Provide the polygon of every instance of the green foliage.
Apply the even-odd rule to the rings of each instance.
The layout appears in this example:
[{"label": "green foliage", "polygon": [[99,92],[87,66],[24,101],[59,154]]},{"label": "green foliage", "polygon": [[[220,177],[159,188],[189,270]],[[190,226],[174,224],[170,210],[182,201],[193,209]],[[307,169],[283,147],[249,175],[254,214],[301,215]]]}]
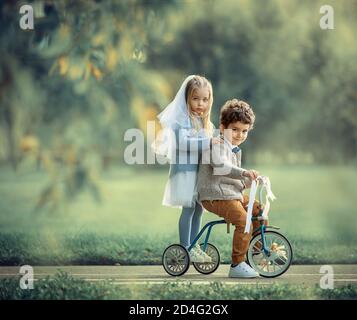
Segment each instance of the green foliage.
[{"label": "green foliage", "polygon": [[245,286],[239,285],[234,286],[215,282],[205,285],[200,284],[198,285],[191,282],[184,283],[174,282],[168,282],[163,285],[154,284],[132,285],[131,286],[112,283],[108,280],[95,283],[88,282],[82,279],[76,278],[64,272],[59,272],[56,275],[37,280],[34,284],[34,289],[28,290],[24,290],[19,287],[19,280],[15,278],[10,278],[0,279],[0,300],[9,300],[94,300],[110,299],[133,300],[184,300],[188,299],[201,300],[270,300],[310,299],[357,299],[357,286],[349,285],[338,287],[331,290],[323,290],[317,287],[308,287],[301,285],[273,284],[269,285],[249,285]]},{"label": "green foliage", "polygon": [[[111,299],[116,296],[118,296],[115,286],[103,281],[103,283],[97,285],[89,283],[82,279],[77,279],[70,275],[64,272],[60,272],[55,275],[56,276],[43,278],[35,282],[33,290],[24,290],[19,287],[19,279],[0,279],[0,299],[13,300],[21,299],[22,300],[79,300],[102,299]],[[126,291],[119,294],[119,299],[128,299],[130,291]]]},{"label": "green foliage", "polygon": [[357,158],[357,132],[356,101],[357,69],[355,61],[357,46],[355,34],[356,24],[356,2],[331,0],[335,15],[335,30],[322,30],[319,26],[319,8],[325,2],[271,0],[263,8],[259,2],[245,0],[201,1],[162,1],[158,0],[106,1],[85,0],[75,1],[40,1],[29,1],[35,8],[35,31],[23,31],[18,26],[20,1],[2,1],[0,5],[0,163],[9,162],[18,170],[26,164],[33,169],[47,172],[49,179],[38,191],[36,211],[63,212],[87,191],[97,203],[106,199],[100,184],[100,173],[114,163],[123,163],[123,155],[126,144],[122,139],[127,129],[137,127],[146,132],[146,120],[154,120],[159,111],[170,101],[182,80],[187,74],[202,73],[212,80],[215,100],[212,115],[214,124],[218,124],[219,108],[225,100],[234,97],[246,100],[253,106],[257,117],[255,127],[246,143],[244,156],[250,163],[285,164],[355,163]]},{"label": "green foliage", "polygon": [[[35,30],[26,32],[18,27],[20,1],[3,1],[0,6],[1,21],[0,26],[1,55],[0,70],[0,162],[10,161],[15,169],[24,162],[34,161],[34,168],[46,170],[51,180],[41,192],[37,208],[47,207],[53,212],[87,188],[95,200],[100,201],[101,197],[96,174],[99,169],[108,167],[114,160],[122,161],[124,147],[122,139],[125,130],[140,125],[143,116],[151,119],[156,116],[156,105],[167,102],[167,90],[160,75],[145,68],[146,50],[152,36],[160,37],[165,31],[156,27],[168,8],[180,5],[174,0],[164,2],[135,0],[128,2],[106,1],[49,1],[29,1],[34,8]],[[139,99],[144,102],[141,108],[135,108],[135,102]],[[95,157],[98,161],[88,167],[88,159]]]},{"label": "green foliage", "polygon": [[[357,43],[352,34],[356,26],[356,17],[355,2],[351,1],[343,2],[331,1],[335,15],[335,29],[328,31],[319,28],[319,9],[324,3],[320,1],[286,1],[278,0],[270,1],[262,7],[260,2],[242,1],[228,1],[210,2],[205,5],[201,2],[192,2],[183,8],[182,28],[178,30],[174,41],[157,48],[151,48],[149,58],[155,68],[176,68],[186,73],[202,73],[212,80],[215,99],[213,114],[214,122],[218,122],[220,106],[228,99],[235,97],[246,100],[251,103],[257,116],[255,128],[246,144],[249,151],[269,151],[272,155],[271,161],[277,162],[275,155],[282,157],[284,162],[301,163],[341,163],[355,161],[357,156],[356,117],[357,108],[355,91],[357,75],[354,58],[357,54]],[[290,152],[309,156],[288,157]],[[193,15],[195,19],[185,20],[186,15]]]}]

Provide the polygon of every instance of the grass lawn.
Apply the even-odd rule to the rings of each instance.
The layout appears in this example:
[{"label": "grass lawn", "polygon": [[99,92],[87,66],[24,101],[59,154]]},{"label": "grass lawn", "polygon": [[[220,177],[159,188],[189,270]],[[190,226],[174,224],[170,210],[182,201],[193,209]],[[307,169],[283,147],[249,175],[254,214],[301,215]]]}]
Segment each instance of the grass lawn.
[{"label": "grass lawn", "polygon": [[[161,200],[167,177],[167,171],[155,171],[126,167],[111,170],[103,173],[100,185],[103,201],[97,204],[88,192],[83,192],[75,201],[61,206],[57,212],[51,212],[46,208],[34,211],[35,204],[41,191],[47,183],[48,177],[42,172],[30,172],[25,170],[15,173],[6,168],[0,168],[0,264],[13,265],[25,263],[34,264],[115,264],[155,264],[160,262],[162,252],[169,244],[178,242],[178,222],[180,209],[162,207]],[[357,220],[355,207],[357,172],[356,168],[348,167],[311,166],[265,167],[255,166],[261,173],[270,177],[273,191],[278,199],[271,204],[270,223],[281,227],[281,231],[292,242],[294,253],[294,263],[357,263],[357,250],[354,244],[357,239]],[[214,228],[211,240],[221,251],[222,261],[229,262],[233,229],[227,235],[225,225]],[[214,214],[205,212],[203,223],[218,218]]]},{"label": "grass lawn", "polygon": [[243,286],[239,285],[234,286],[223,284],[219,282],[214,282],[210,284],[201,284],[170,282],[164,285],[160,284],[145,284],[141,285],[135,284],[128,285],[122,284],[114,284],[109,281],[105,281],[94,283],[87,282],[82,279],[77,279],[66,273],[61,272],[51,277],[46,277],[35,282],[33,290],[22,290],[19,286],[19,279],[14,278],[0,279],[0,300],[85,300],[103,300],[107,299],[134,300],[238,300],[298,300],[303,299],[308,300],[325,299],[341,300],[350,299],[357,300],[357,286],[349,285],[339,287],[332,290],[323,290],[316,285],[312,287],[301,285],[273,284],[268,286],[260,285]]}]

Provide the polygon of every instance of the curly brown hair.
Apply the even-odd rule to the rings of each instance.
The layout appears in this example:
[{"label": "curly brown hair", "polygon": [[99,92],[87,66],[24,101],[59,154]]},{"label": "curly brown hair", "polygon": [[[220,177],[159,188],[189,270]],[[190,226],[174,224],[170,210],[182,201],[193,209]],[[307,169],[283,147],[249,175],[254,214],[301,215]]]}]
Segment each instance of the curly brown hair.
[{"label": "curly brown hair", "polygon": [[252,130],[255,120],[255,115],[251,107],[247,102],[241,100],[233,99],[225,102],[225,103],[221,109],[220,114],[220,123],[226,128],[232,123],[239,121],[245,124],[249,124]]}]

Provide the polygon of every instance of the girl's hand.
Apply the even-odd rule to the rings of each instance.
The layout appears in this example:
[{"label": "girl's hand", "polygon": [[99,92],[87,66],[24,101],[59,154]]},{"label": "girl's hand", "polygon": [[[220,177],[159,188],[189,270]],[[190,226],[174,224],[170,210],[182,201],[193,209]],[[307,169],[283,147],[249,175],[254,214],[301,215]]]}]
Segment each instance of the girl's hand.
[{"label": "girl's hand", "polygon": [[215,144],[224,143],[224,140],[220,138],[216,137],[212,138],[211,141],[212,145]]},{"label": "girl's hand", "polygon": [[244,172],[243,175],[245,177],[247,177],[251,179],[252,180],[258,179],[256,178],[259,176],[259,172],[255,170],[248,170]]}]

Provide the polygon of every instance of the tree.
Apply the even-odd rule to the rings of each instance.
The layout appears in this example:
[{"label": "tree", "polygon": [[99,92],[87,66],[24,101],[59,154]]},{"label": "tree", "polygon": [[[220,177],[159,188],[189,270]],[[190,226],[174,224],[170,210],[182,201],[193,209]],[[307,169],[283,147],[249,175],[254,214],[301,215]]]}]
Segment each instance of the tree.
[{"label": "tree", "polygon": [[[30,1],[29,5],[33,5],[35,20],[35,30],[21,30],[18,24],[21,1],[2,1],[0,5],[1,25],[0,37],[1,45],[0,53],[2,57],[0,64],[0,116],[1,130],[6,133],[8,149],[6,158],[12,162],[14,169],[20,160],[35,151],[41,167],[47,170],[51,178],[50,189],[57,188],[65,179],[74,180],[66,186],[82,186],[77,177],[91,177],[92,166],[85,165],[92,158],[98,156],[103,164],[108,164],[109,159],[120,158],[123,152],[123,130],[137,125],[143,116],[133,111],[132,104],[139,95],[148,108],[165,100],[167,92],[157,84],[163,82],[158,75],[146,67],[146,49],[150,44],[150,37],[166,31],[157,27],[169,8],[177,5],[175,0],[162,2],[154,0],[107,1],[83,0],[74,1],[61,0],[57,1]],[[151,83],[151,76],[158,79],[157,83]],[[63,194],[73,194],[73,191]]]}]

